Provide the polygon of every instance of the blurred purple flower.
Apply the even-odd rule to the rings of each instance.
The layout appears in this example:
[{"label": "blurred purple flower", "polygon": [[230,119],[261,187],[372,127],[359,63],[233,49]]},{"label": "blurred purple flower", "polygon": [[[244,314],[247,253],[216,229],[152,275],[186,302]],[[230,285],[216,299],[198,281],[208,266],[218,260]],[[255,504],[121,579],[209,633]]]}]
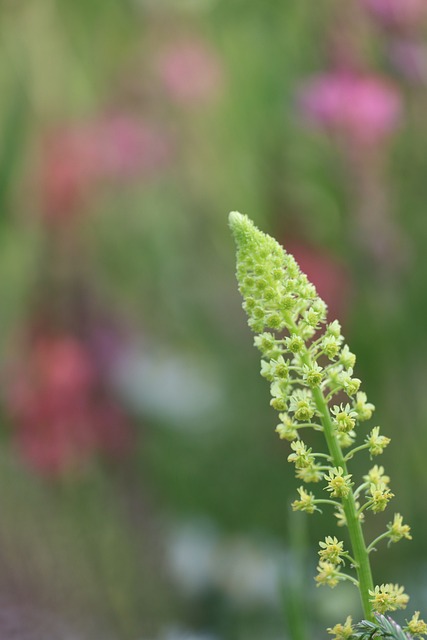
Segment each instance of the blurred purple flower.
[{"label": "blurred purple flower", "polygon": [[362,0],[363,4],[374,17],[386,26],[395,27],[406,27],[414,26],[425,16],[427,8],[427,4],[426,0]]},{"label": "blurred purple flower", "polygon": [[353,143],[363,146],[375,145],[393,132],[397,127],[401,111],[401,102],[399,94],[395,87],[388,81],[378,76],[358,74],[346,71],[339,70],[313,77],[304,83],[299,92],[299,103],[303,114],[307,120],[316,126],[343,136]]},{"label": "blurred purple flower", "polygon": [[389,50],[389,58],[395,69],[404,77],[411,82],[418,83],[427,83],[427,48],[425,44],[416,40],[402,39],[390,41]]},{"label": "blurred purple flower", "polygon": [[164,87],[172,100],[185,106],[192,105],[206,104],[217,98],[223,88],[223,70],[218,56],[208,45],[198,40],[191,39],[177,42],[160,52],[157,61],[157,70]]}]

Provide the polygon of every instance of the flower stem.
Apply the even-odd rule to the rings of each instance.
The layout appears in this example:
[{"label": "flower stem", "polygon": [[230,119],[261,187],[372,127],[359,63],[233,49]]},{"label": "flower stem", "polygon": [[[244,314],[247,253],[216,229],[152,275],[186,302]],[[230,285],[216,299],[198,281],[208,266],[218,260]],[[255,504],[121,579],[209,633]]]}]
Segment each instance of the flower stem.
[{"label": "flower stem", "polygon": [[380,535],[375,539],[371,542],[367,548],[367,552],[369,553],[374,550],[375,550],[375,545],[380,541],[384,539],[389,537],[389,531],[386,531],[386,532]]},{"label": "flower stem", "polygon": [[336,501],[327,499],[315,499],[314,502],[314,504],[329,504],[335,507],[340,507],[340,503]]},{"label": "flower stem", "polygon": [[345,461],[348,461],[353,458],[354,454],[358,452],[366,449],[369,448],[369,444],[363,444],[351,450],[345,457]]},{"label": "flower stem", "polygon": [[353,583],[355,586],[359,588],[359,583],[354,577],[347,574],[341,572],[340,575],[340,577],[344,578],[344,579],[349,581]]},{"label": "flower stem", "polygon": [[[348,497],[342,499],[343,507],[349,532],[350,539],[358,577],[358,584],[365,617],[369,620],[373,620],[371,604],[369,600],[369,591],[374,588],[368,552],[366,546],[353,492],[350,492]],[[313,390],[313,397],[323,425],[325,437],[331,458],[335,467],[343,469],[344,476],[348,474],[347,465],[340,446],[335,436],[328,406],[322,392],[318,387]]]}]

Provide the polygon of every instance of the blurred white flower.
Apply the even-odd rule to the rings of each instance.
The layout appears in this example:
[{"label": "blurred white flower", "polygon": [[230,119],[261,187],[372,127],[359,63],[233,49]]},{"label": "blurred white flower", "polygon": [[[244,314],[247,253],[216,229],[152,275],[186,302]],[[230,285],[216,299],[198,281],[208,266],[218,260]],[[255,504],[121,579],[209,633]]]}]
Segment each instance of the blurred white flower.
[{"label": "blurred white flower", "polygon": [[209,588],[219,589],[237,608],[250,608],[254,606],[276,608],[280,606],[280,584],[284,574],[284,567],[288,565],[288,553],[272,540],[261,540],[252,535],[228,536],[220,533],[209,520],[194,520],[177,526],[172,532],[168,540],[167,555],[171,574],[181,590],[189,596],[194,596]]},{"label": "blurred white flower", "polygon": [[199,633],[194,632],[177,627],[171,627],[166,629],[164,633],[161,635],[159,640],[220,640],[218,636],[215,636],[211,634]]},{"label": "blurred white flower", "polygon": [[183,591],[188,595],[194,595],[208,587],[211,583],[216,581],[215,572],[216,557],[219,544],[219,535],[214,526],[206,520],[190,521],[177,526],[172,532],[169,538],[167,551],[169,566],[172,575]]},{"label": "blurred white flower", "polygon": [[199,431],[210,424],[216,424],[217,420],[209,422],[208,418],[218,411],[224,401],[224,389],[220,377],[208,362],[204,362],[192,357],[188,354],[154,349],[149,351],[138,345],[131,345],[122,354],[117,364],[113,382],[133,410],[147,416],[154,417],[163,421],[169,426],[188,429],[194,428]]},{"label": "blurred white flower", "polygon": [[218,566],[218,576],[220,585],[228,596],[240,607],[244,608],[259,605],[270,607],[279,606],[279,591],[280,575],[284,562],[285,553],[270,543],[261,543],[246,537],[241,536],[237,538],[226,541],[221,550],[221,561]]}]

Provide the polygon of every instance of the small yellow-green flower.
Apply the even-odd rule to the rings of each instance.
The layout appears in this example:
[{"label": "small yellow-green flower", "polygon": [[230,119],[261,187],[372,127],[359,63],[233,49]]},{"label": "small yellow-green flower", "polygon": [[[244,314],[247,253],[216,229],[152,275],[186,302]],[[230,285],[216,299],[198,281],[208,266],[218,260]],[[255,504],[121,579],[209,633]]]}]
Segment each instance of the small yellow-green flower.
[{"label": "small yellow-green flower", "polygon": [[380,483],[376,485],[372,484],[370,488],[371,499],[371,506],[369,507],[374,513],[378,513],[384,511],[388,503],[394,496],[394,495],[384,483]]},{"label": "small yellow-green flower", "polygon": [[271,406],[278,411],[286,411],[288,407],[287,406],[288,396],[289,390],[289,386],[286,381],[276,380],[275,378],[270,387],[270,391],[272,398],[270,402]]},{"label": "small yellow-green flower", "polygon": [[353,407],[357,414],[359,421],[365,421],[369,420],[372,416],[375,406],[367,401],[367,395],[363,392],[358,392],[354,401]]},{"label": "small yellow-green flower", "polygon": [[299,335],[294,334],[286,338],[285,341],[286,346],[291,353],[295,354],[300,352],[304,347],[305,346],[304,341]]},{"label": "small yellow-green flower", "polygon": [[390,477],[384,474],[384,467],[376,465],[370,469],[367,475],[363,476],[364,481],[372,485],[381,485],[379,484],[388,485],[390,482]]},{"label": "small yellow-green flower", "polygon": [[416,636],[420,636],[427,635],[427,624],[421,619],[419,619],[420,612],[416,611],[413,616],[409,622],[407,620],[407,626],[404,631],[408,631],[411,635]]},{"label": "small yellow-green flower", "polygon": [[327,629],[328,633],[335,636],[332,640],[349,640],[353,634],[352,623],[352,617],[348,616],[344,624],[337,624],[333,627]]},{"label": "small yellow-green flower", "polygon": [[305,444],[302,440],[298,440],[291,443],[291,447],[294,452],[288,456],[288,461],[295,464],[296,469],[303,469],[309,467],[313,465],[315,461],[314,455],[312,453],[312,449],[307,449]]},{"label": "small yellow-green flower", "polygon": [[341,373],[339,377],[340,384],[342,388],[347,394],[350,397],[354,396],[359,390],[361,384],[361,380],[357,378],[352,377],[353,373],[353,369],[349,368],[348,370]]},{"label": "small yellow-green flower", "polygon": [[399,585],[389,583],[376,586],[374,590],[369,590],[370,600],[374,611],[382,614],[388,611],[394,611],[398,609],[404,609],[409,601],[409,597],[404,592],[404,587],[400,587]]},{"label": "small yellow-green flower", "polygon": [[356,361],[356,357],[349,349],[348,345],[344,345],[342,348],[339,359],[339,363],[342,364],[345,369],[353,369],[355,365]]},{"label": "small yellow-green flower", "polygon": [[328,561],[324,560],[320,560],[319,564],[317,568],[318,573],[315,579],[317,583],[317,586],[324,585],[334,588],[338,583],[340,579],[340,574],[339,567],[332,563]]},{"label": "small yellow-green flower", "polygon": [[320,541],[319,545],[321,548],[319,552],[318,551],[321,560],[325,560],[337,565],[344,562],[341,556],[345,553],[343,546],[344,542],[340,541],[335,537],[327,536],[324,542]]},{"label": "small yellow-green flower", "polygon": [[352,484],[350,479],[352,478],[351,474],[345,475],[343,470],[340,466],[339,468],[332,468],[329,473],[329,475],[325,475],[325,478],[328,482],[326,489],[331,492],[332,497],[346,498],[350,493]]},{"label": "small yellow-green flower", "polygon": [[330,323],[327,326],[325,331],[326,335],[334,336],[335,338],[339,339],[342,337],[341,334],[341,326],[338,320],[335,320]]},{"label": "small yellow-green flower", "polygon": [[333,421],[338,431],[346,434],[350,432],[354,427],[356,422],[357,414],[354,410],[353,411],[348,403],[346,405],[340,404],[339,406],[335,405],[331,410],[331,412],[334,417]]},{"label": "small yellow-green flower", "polygon": [[322,381],[323,377],[322,373],[323,369],[316,363],[310,366],[304,365],[303,370],[303,379],[309,386],[313,388],[319,386]]},{"label": "small yellow-green flower", "polygon": [[264,332],[254,338],[254,344],[261,352],[265,357],[269,357],[273,358],[277,352],[278,347],[275,338],[273,334],[268,332]]},{"label": "small yellow-green flower", "polygon": [[413,538],[410,534],[410,526],[402,524],[402,517],[399,513],[395,513],[393,522],[388,524],[387,529],[388,529],[390,541],[395,543],[399,541],[403,538],[410,540]]},{"label": "small yellow-green flower", "polygon": [[311,394],[308,389],[296,389],[290,397],[289,411],[293,413],[296,420],[300,422],[307,422],[314,416],[315,412],[315,406],[314,406]]},{"label": "small yellow-green flower", "polygon": [[322,480],[324,476],[321,466],[317,464],[312,464],[304,468],[296,469],[296,478],[300,479],[307,483],[316,483]]},{"label": "small yellow-green flower", "polygon": [[280,413],[279,416],[281,423],[276,427],[275,431],[279,434],[280,439],[284,439],[289,441],[293,441],[298,437],[297,426],[292,420],[286,413]]},{"label": "small yellow-green flower", "polygon": [[331,360],[335,359],[339,353],[342,340],[342,338],[339,338],[333,335],[325,335],[321,342],[321,349],[324,354]]},{"label": "small yellow-green flower", "polygon": [[356,437],[356,433],[353,429],[351,432],[345,433],[338,431],[336,432],[336,436],[340,446],[342,449],[347,448],[353,445]]},{"label": "small yellow-green flower", "polygon": [[369,449],[371,456],[376,456],[382,454],[385,448],[390,442],[390,438],[383,436],[379,434],[380,428],[379,426],[375,426],[372,430],[368,437],[367,436],[366,442],[369,446]]},{"label": "small yellow-green flower", "polygon": [[315,504],[315,496],[310,492],[305,491],[304,487],[300,486],[297,490],[301,499],[295,501],[291,504],[293,511],[304,511],[310,514],[314,513],[317,508]]},{"label": "small yellow-green flower", "polygon": [[276,360],[272,359],[270,363],[271,372],[274,378],[287,381],[289,377],[289,364],[284,360],[283,356],[279,356]]}]

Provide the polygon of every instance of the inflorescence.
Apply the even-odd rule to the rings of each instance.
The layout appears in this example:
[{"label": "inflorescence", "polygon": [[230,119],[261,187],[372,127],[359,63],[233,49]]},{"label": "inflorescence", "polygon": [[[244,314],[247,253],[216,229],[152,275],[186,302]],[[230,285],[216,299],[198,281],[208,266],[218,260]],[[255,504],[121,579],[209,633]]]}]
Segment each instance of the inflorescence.
[{"label": "inflorescence", "polygon": [[[364,436],[361,444],[356,443],[360,424],[371,419],[375,408],[360,389],[361,382],[354,374],[356,358],[344,341],[339,321],[327,322],[327,305],[318,295],[314,286],[301,271],[296,261],[276,240],[257,229],[249,218],[237,212],[231,212],[229,221],[237,246],[237,278],[250,328],[256,333],[254,344],[261,353],[261,374],[270,384],[271,406],[279,412],[279,423],[275,429],[281,439],[290,441],[291,452],[287,460],[295,465],[296,477],[304,483],[324,485],[314,493],[301,485],[292,506],[293,510],[314,514],[323,505],[331,504],[340,525],[347,526],[350,540],[350,552],[345,549],[343,541],[329,535],[320,544],[317,584],[334,587],[342,580],[352,581],[359,589],[366,618],[373,621],[373,615],[405,608],[409,598],[401,586],[393,584],[373,585],[369,556],[383,538],[392,543],[411,538],[409,525],[403,524],[401,514],[396,514],[384,533],[367,545],[361,527],[366,511],[383,512],[394,495],[389,488],[390,479],[382,466],[374,465],[358,484],[346,466],[356,454],[366,449],[371,459],[383,453],[390,441],[376,425]],[[326,443],[324,451],[314,452],[301,437],[311,429],[323,432]],[[346,622],[329,630],[339,640],[345,640],[351,636],[351,619],[347,618]],[[406,629],[415,636],[426,633],[426,624],[415,615]],[[350,573],[342,571],[346,564]]]}]

